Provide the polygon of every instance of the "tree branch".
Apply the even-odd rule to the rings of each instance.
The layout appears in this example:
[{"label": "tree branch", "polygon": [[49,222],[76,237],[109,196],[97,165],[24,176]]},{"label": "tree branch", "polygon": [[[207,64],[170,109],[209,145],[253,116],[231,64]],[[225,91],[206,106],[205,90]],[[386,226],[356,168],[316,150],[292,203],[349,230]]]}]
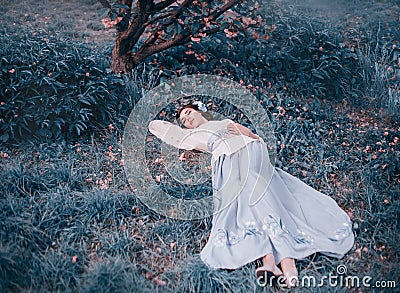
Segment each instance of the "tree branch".
[{"label": "tree branch", "polygon": [[137,54],[143,57],[146,57],[154,54],[163,51],[168,48],[186,43],[190,41],[190,34],[178,34],[173,38],[167,41],[151,46],[143,46],[138,50],[136,54]]},{"label": "tree branch", "polygon": [[155,30],[151,36],[146,40],[142,46],[142,48],[151,46],[152,45],[157,41],[159,34],[157,33],[161,30],[158,29],[156,30]]},{"label": "tree branch", "polygon": [[[184,0],[179,4],[178,0],[163,0],[155,5],[155,0],[119,0],[118,3],[129,3],[131,8],[133,3],[136,3],[136,12],[135,17],[131,18],[133,8],[124,14],[126,29],[122,31],[117,31],[117,41],[114,47],[113,54],[113,70],[119,72],[135,67],[148,57],[172,47],[189,43],[195,36],[202,37],[213,34],[220,31],[221,25],[217,19],[228,10],[241,1],[239,0],[231,0],[219,7],[204,15],[207,19],[206,21],[196,20],[196,32],[192,31],[190,24],[187,27],[187,23],[192,23],[190,9],[191,5],[198,5],[198,0]],[[168,30],[175,23],[181,26],[182,30],[178,33],[166,34],[172,38],[164,40],[164,31]],[[140,39],[148,29],[150,34],[141,47],[136,50],[136,52],[132,52]],[[189,22],[178,21],[179,19],[187,10]],[[109,4],[107,0],[99,0],[104,5]],[[179,5],[171,9],[167,8],[175,3]],[[210,28],[209,24],[214,24]],[[199,31],[199,35],[195,34]]]},{"label": "tree branch", "polygon": [[137,6],[136,4],[137,9],[137,13],[138,15],[147,14],[154,5],[155,5],[153,0],[137,0]]},{"label": "tree branch", "polygon": [[[167,26],[169,25],[183,12],[183,8],[187,6],[194,1],[192,0],[185,0],[180,6],[179,10],[171,11],[161,15],[155,17],[150,20],[143,25],[146,26],[147,26],[157,21],[165,18],[170,17],[170,20],[163,26]],[[173,1],[176,2],[176,1],[177,0]]]},{"label": "tree branch", "polygon": [[[158,39],[158,32],[161,29],[157,29],[145,42],[141,48],[135,53],[143,58],[165,50],[171,47],[180,45],[190,42],[192,34],[191,33],[183,34],[178,34],[173,38],[167,41],[162,42],[155,44]],[[241,0],[232,0],[213,12],[212,20],[216,19],[220,15],[222,14]],[[182,12],[184,7],[188,5],[194,1],[192,0],[185,0],[181,5],[181,9],[176,11],[177,13],[171,16],[170,22],[163,26],[168,26],[172,21],[176,19],[177,14]],[[220,26],[218,26],[213,28],[201,31],[201,33],[204,33],[208,35],[216,33],[220,30]]]},{"label": "tree branch", "polygon": [[137,14],[134,19],[130,22],[128,27],[125,31],[121,32],[121,45],[124,44],[124,46],[128,50],[121,51],[120,54],[124,54],[133,48],[136,44],[147,27],[142,24],[147,22],[150,15],[148,11],[154,6],[154,0],[137,0]]},{"label": "tree branch", "polygon": [[201,33],[205,33],[206,35],[210,35],[215,33],[219,31],[220,31],[220,26],[217,26],[217,27],[209,29],[202,31],[201,32]]},{"label": "tree branch", "polygon": [[165,0],[165,1],[155,4],[152,9],[151,12],[152,13],[160,11],[169,6],[178,0]]},{"label": "tree branch", "polygon": [[209,19],[211,20],[215,20],[221,15],[231,8],[239,2],[241,1],[239,0],[231,0],[231,1],[227,3],[223,6],[214,10],[214,11],[210,13]]},{"label": "tree branch", "polygon": [[[143,25],[147,26],[153,23],[158,20],[169,17],[169,21],[162,26],[163,27],[165,28],[172,24],[179,16],[183,11],[185,7],[189,6],[193,1],[194,0],[185,0],[180,6],[179,10],[177,10],[167,13],[163,15],[160,15],[150,20]],[[157,32],[155,32],[151,37],[145,41],[144,46],[148,46],[154,44],[158,37]]]},{"label": "tree branch", "polygon": [[169,13],[162,14],[158,16],[153,18],[145,23],[143,25],[147,27],[149,25],[157,21],[165,18],[170,17],[174,15],[174,12],[167,12]]}]

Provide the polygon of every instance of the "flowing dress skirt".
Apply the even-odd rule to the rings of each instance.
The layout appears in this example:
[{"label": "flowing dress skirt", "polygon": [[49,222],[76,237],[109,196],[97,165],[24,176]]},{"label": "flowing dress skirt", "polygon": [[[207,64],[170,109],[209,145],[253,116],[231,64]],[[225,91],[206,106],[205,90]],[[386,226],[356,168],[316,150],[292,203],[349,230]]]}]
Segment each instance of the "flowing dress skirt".
[{"label": "flowing dress skirt", "polygon": [[302,181],[270,163],[267,147],[258,141],[254,141],[238,151],[230,155],[222,155],[214,162],[212,179],[214,191],[213,199],[214,209],[211,232],[207,243],[200,253],[201,260],[212,268],[236,269],[269,253],[273,253],[277,265],[285,257],[300,259],[317,252],[340,258],[351,249],[354,243],[354,237],[350,218],[337,204],[332,198],[316,190]]}]

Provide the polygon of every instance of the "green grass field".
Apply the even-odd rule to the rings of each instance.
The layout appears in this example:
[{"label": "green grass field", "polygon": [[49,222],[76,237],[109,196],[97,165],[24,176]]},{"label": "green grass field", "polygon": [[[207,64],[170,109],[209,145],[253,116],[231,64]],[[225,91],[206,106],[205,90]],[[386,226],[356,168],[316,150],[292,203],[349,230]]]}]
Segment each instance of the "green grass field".
[{"label": "green grass field", "polygon": [[[378,288],[334,286],[296,288],[297,292],[393,292],[400,286],[399,245],[400,139],[399,100],[400,62],[398,51],[400,31],[399,6],[386,1],[375,1],[367,4],[359,0],[347,6],[344,0],[335,12],[325,3],[276,1],[271,4],[274,9],[266,19],[278,25],[270,34],[265,52],[271,56],[281,56],[277,63],[266,57],[269,65],[259,64],[255,71],[247,66],[239,52],[256,51],[257,47],[245,48],[246,40],[231,41],[237,49],[220,56],[211,40],[196,50],[203,50],[210,60],[227,58],[218,71],[196,60],[175,61],[182,55],[180,49],[169,51],[170,59],[159,56],[159,64],[151,60],[134,70],[130,76],[120,77],[108,72],[108,60],[114,35],[101,26],[101,6],[95,1],[36,1],[27,1],[18,4],[4,3],[1,8],[1,77],[0,167],[0,292],[274,292],[279,290],[258,285],[253,271],[261,262],[255,261],[237,270],[210,270],[200,261],[199,254],[206,243],[212,219],[185,221],[163,217],[142,204],[128,184],[122,158],[122,143],[124,124],[135,103],[151,88],[168,78],[178,76],[176,65],[182,74],[200,72],[218,72],[236,81],[242,79],[260,100],[262,106],[267,110],[275,133],[277,153],[277,166],[333,198],[352,217],[355,246],[340,260],[316,254],[297,262],[300,278],[313,276],[318,280],[336,272],[338,265],[346,265],[348,276],[371,277],[370,285],[380,281],[395,281],[396,288]],[[313,71],[307,51],[320,51],[318,42],[335,44],[326,55],[317,55],[332,63],[318,62],[320,71]],[[27,127],[36,130],[33,134],[24,128],[22,117],[32,117]],[[279,68],[278,63],[295,65],[291,72]],[[304,64],[304,72],[296,71],[298,64]],[[318,79],[323,69],[328,75]],[[293,51],[288,52],[282,49],[283,44]],[[340,71],[338,75],[331,72],[332,67]],[[310,25],[300,22],[306,19]],[[82,102],[82,96],[89,98]]]}]

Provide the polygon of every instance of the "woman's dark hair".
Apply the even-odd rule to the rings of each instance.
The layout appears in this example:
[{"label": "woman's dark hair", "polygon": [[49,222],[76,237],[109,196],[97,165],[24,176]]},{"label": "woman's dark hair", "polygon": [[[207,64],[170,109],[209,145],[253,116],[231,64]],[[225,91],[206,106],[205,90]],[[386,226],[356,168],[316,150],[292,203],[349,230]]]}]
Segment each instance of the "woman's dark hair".
[{"label": "woman's dark hair", "polygon": [[196,109],[194,110],[200,111],[198,106],[196,105],[189,104],[187,105],[186,105],[178,109],[178,111],[175,117],[178,121],[180,116],[180,115],[183,110],[187,108]]},{"label": "woman's dark hair", "polygon": [[184,109],[190,108],[200,112],[207,120],[211,120],[213,117],[211,113],[207,112],[205,112],[201,111],[197,105],[189,104],[187,104],[178,109],[178,111],[175,117],[180,125],[183,126],[181,123],[179,118],[181,113]]}]

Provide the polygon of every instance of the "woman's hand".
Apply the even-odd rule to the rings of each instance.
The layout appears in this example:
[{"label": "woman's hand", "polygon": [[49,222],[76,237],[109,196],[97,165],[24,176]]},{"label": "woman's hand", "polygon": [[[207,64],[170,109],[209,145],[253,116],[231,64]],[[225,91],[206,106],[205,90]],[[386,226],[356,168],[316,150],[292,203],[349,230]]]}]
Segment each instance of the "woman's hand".
[{"label": "woman's hand", "polygon": [[248,136],[252,138],[258,139],[259,137],[253,133],[252,132],[251,130],[244,126],[238,123],[231,123],[227,125],[227,129],[229,132],[230,133],[236,135],[244,135]]},{"label": "woman's hand", "polygon": [[227,125],[227,130],[228,130],[230,134],[238,135],[242,134],[242,133],[239,128],[241,125],[237,123],[231,123]]}]

